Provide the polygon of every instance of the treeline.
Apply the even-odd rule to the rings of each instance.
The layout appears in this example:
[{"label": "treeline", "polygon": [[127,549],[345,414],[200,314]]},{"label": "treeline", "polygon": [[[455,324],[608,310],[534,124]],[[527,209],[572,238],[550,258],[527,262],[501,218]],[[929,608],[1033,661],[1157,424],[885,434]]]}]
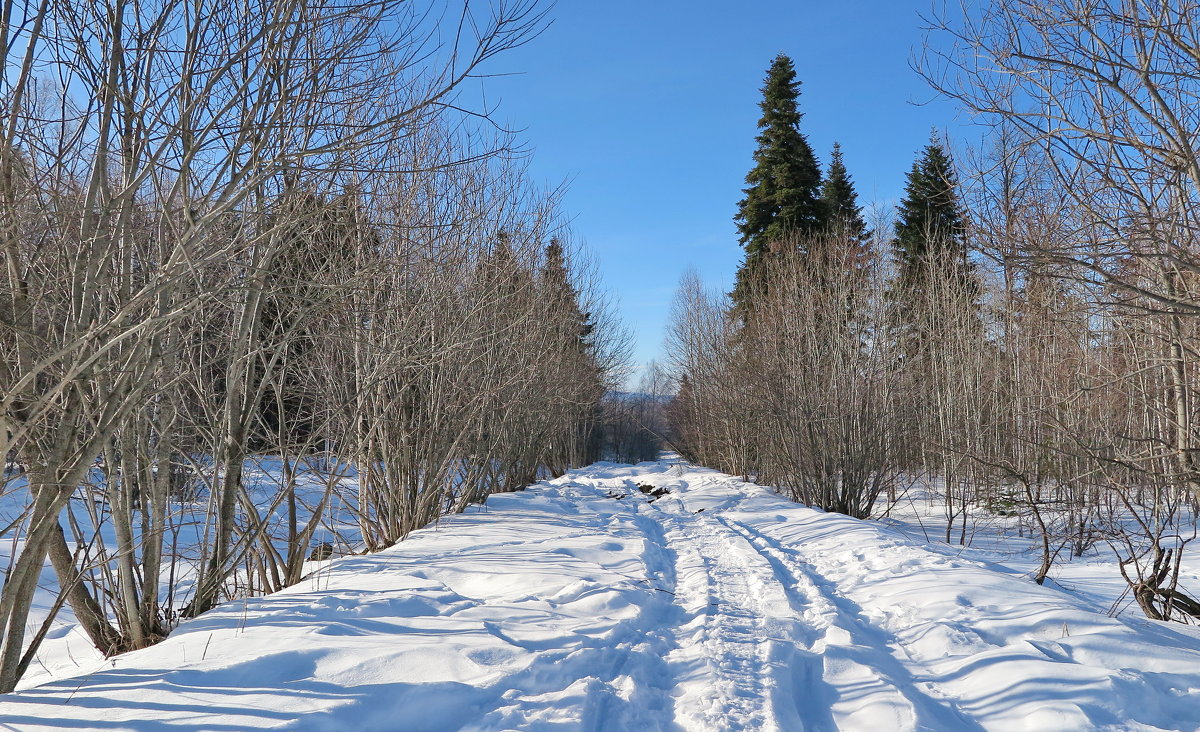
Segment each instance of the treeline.
[{"label": "treeline", "polygon": [[[1191,53],[1200,18],[1192,4],[1168,2],[1153,12],[1137,4],[1000,1],[979,18],[943,21],[921,67],[931,81],[992,123],[992,137],[958,165],[936,138],[918,155],[896,214],[865,225],[836,153],[823,177],[798,123],[796,75],[788,58],[776,58],[765,85],[759,145],[737,221],[747,255],[732,296],[709,292],[692,277],[681,286],[668,343],[679,394],[670,409],[680,450],[694,460],[778,486],[798,501],[861,517],[880,515],[913,484],[937,494],[946,540],[968,542],[972,515],[1013,513],[1041,546],[1040,584],[1063,553],[1081,555],[1098,545],[1112,549],[1132,598],[1151,619],[1200,618],[1200,605],[1179,581],[1183,552],[1195,538],[1200,479],[1196,392],[1200,377],[1196,314],[1200,314],[1199,156],[1193,146],[1200,123],[1200,67]],[[935,43],[949,34],[956,50],[938,56]]]},{"label": "treeline", "polygon": [[[305,560],[330,556],[329,527],[348,527],[344,550],[384,548],[440,516],[600,456],[604,399],[619,375],[626,349],[588,275],[565,242],[554,200],[529,186],[508,137],[460,112],[462,87],[490,58],[533,37],[544,24],[535,2],[467,4],[443,18],[424,4],[391,0],[250,2],[6,2],[0,45],[5,57],[0,137],[0,454],[6,457],[0,538],[13,549],[0,592],[0,691],[11,691],[33,659],[59,608],[68,605],[99,649],[109,654],[153,644],[181,617],[196,615],[231,596],[279,589],[300,580]],[[59,601],[41,625],[30,627],[30,609],[47,559],[58,577]]]}]

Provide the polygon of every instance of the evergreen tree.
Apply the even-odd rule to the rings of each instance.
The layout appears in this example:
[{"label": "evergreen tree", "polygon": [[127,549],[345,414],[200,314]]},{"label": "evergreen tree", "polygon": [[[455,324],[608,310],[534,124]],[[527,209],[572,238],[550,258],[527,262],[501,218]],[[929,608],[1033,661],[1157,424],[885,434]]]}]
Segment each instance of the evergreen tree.
[{"label": "evergreen tree", "polygon": [[957,264],[963,276],[969,275],[964,217],[959,203],[956,177],[950,155],[933,135],[930,141],[908,174],[904,197],[898,207],[899,217],[895,225],[894,254],[898,265],[902,288],[919,288],[921,280],[930,265]]},{"label": "evergreen tree", "polygon": [[666,406],[665,413],[668,426],[672,434],[672,445],[685,459],[699,461],[702,455],[695,440],[696,422],[695,395],[689,375],[685,372],[680,378],[678,391]]},{"label": "evergreen tree", "polygon": [[494,297],[498,300],[510,299],[519,295],[524,288],[528,287],[528,274],[513,248],[510,235],[507,231],[502,230],[497,233],[493,245],[482,261],[482,281],[496,290]]},{"label": "evergreen tree", "polygon": [[583,351],[590,349],[592,344],[590,339],[594,329],[590,314],[582,311],[579,301],[579,294],[571,282],[563,248],[558,239],[554,237],[545,248],[545,260],[541,275],[542,297],[550,313],[564,319],[570,332],[571,343]]},{"label": "evergreen tree", "polygon": [[555,342],[550,357],[559,370],[558,377],[574,388],[560,386],[558,393],[570,395],[561,403],[548,405],[546,409],[563,409],[570,413],[571,419],[565,420],[575,425],[573,434],[565,444],[552,445],[551,469],[558,472],[570,466],[589,463],[599,459],[603,434],[597,427],[601,421],[601,402],[606,390],[602,367],[598,364],[594,339],[595,327],[592,316],[581,307],[579,292],[572,283],[563,247],[555,237],[545,248],[545,260],[540,273],[540,297],[547,321],[557,323]]},{"label": "evergreen tree", "polygon": [[762,110],[753,167],[746,177],[745,198],[740,201],[735,219],[746,257],[738,276],[738,284],[733,297],[740,303],[744,299],[747,280],[762,256],[789,232],[808,233],[818,231],[824,226],[824,210],[820,198],[821,174],[815,155],[799,128],[801,117],[797,104],[800,88],[792,59],[781,53],[772,62],[762,89],[763,98],[760,104]]},{"label": "evergreen tree", "polygon": [[866,243],[870,233],[862,216],[862,208],[858,205],[856,190],[844,164],[842,151],[839,144],[835,142],[833,148],[829,165],[821,191],[821,198],[827,223],[835,232],[844,234],[849,243],[854,247],[851,261],[858,265],[862,265],[868,255]]},{"label": "evergreen tree", "polygon": [[[289,183],[273,217],[288,224],[282,226],[282,251],[271,260],[270,268],[264,274],[263,297],[258,326],[263,358],[258,376],[263,379],[256,423],[247,440],[251,450],[259,450],[281,444],[293,448],[301,447],[313,437],[318,427],[321,400],[308,381],[316,321],[326,312],[330,278],[342,267],[347,266],[346,257],[354,237],[367,235],[356,201],[350,194],[330,200]],[[275,362],[269,356],[278,352],[284,355]],[[270,363],[270,374],[264,371]]]},{"label": "evergreen tree", "polygon": [[951,157],[935,137],[930,140],[908,174],[904,197],[899,206],[892,247],[897,266],[897,276],[890,290],[893,334],[906,358],[936,358],[936,341],[946,335],[946,328],[975,327],[981,326],[977,301],[979,285],[968,257],[965,218],[958,198],[956,178]]}]

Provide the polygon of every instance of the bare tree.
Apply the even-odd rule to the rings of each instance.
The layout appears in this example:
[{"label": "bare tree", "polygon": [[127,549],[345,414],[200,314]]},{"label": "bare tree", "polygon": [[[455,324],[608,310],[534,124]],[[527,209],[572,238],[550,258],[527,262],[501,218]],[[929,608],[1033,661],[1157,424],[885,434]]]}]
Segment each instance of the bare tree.
[{"label": "bare tree", "polygon": [[[1033,163],[1062,198],[1053,211],[1028,207],[1002,221],[1007,263],[1028,283],[1047,277],[1062,281],[1061,289],[1084,304],[1088,326],[1071,328],[1086,339],[1081,347],[1049,352],[1025,346],[1014,358],[1050,358],[1038,378],[1026,371],[1015,386],[1023,399],[1046,395],[1034,418],[1061,454],[1052,479],[1057,489],[1068,487],[1081,498],[1101,487],[1114,501],[1107,531],[1138,604],[1151,617],[1170,618],[1172,606],[1193,608],[1168,580],[1188,540],[1179,513],[1181,492],[1198,495],[1194,394],[1197,382],[1190,320],[1200,312],[1193,283],[1197,269],[1196,206],[1200,172],[1195,144],[1200,86],[1200,60],[1195,53],[1200,25],[1200,7],[1191,2],[1002,0],[953,20],[934,19],[934,37],[950,46],[929,46],[917,65],[936,87],[998,125],[1010,159]],[[1056,218],[1052,236],[1025,236],[1028,225]]]},{"label": "bare tree", "polygon": [[760,282],[745,283],[756,292],[753,311],[743,319],[732,314],[725,303],[706,297],[697,282],[685,280],[676,303],[668,349],[681,387],[670,412],[680,447],[689,458],[747,475],[785,490],[794,500],[861,517],[872,514],[878,496],[893,489],[903,467],[896,426],[902,423],[895,412],[903,402],[898,388],[902,382],[887,337],[887,303],[880,295],[882,270],[877,259],[863,256],[858,238],[833,232],[799,241],[783,241],[759,268]]},{"label": "bare tree", "polygon": [[[0,136],[0,248],[4,266],[0,334],[6,355],[0,362],[0,451],[19,455],[31,501],[23,519],[7,529],[23,532],[23,547],[0,594],[0,690],[11,690],[38,646],[24,644],[26,620],[43,560],[53,558],[65,598],[103,651],[112,652],[152,643],[163,631],[158,613],[159,567],[176,458],[186,447],[183,373],[189,338],[205,333],[182,326],[208,309],[229,315],[222,325],[220,420],[204,426],[209,452],[213,506],[204,569],[190,607],[196,613],[217,601],[224,582],[266,526],[260,518],[239,526],[238,509],[246,497],[240,474],[263,395],[288,372],[287,353],[263,316],[280,284],[280,262],[294,254],[297,220],[308,215],[289,207],[287,191],[296,179],[336,194],[353,182],[365,159],[380,164],[388,146],[425,128],[455,103],[456,90],[489,58],[530,38],[542,25],[534,2],[503,3],[483,12],[466,2],[459,15],[440,18],[402,0],[227,4],[170,0],[157,3],[11,0],[5,3],[0,45],[9,71],[0,82],[4,124]],[[58,525],[71,493],[96,479],[96,457],[103,453],[103,499],[116,511],[116,544],[107,555],[117,566],[109,587],[119,631],[89,591]]]}]

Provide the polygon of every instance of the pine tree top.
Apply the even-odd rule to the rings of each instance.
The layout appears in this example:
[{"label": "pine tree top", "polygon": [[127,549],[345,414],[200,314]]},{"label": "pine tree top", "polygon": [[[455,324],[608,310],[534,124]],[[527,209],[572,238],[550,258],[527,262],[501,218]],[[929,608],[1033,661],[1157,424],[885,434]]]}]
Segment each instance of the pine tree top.
[{"label": "pine tree top", "polygon": [[746,176],[745,198],[740,202],[737,219],[741,242],[750,256],[766,251],[772,241],[778,240],[791,231],[808,232],[819,230],[823,221],[823,211],[819,201],[821,174],[817,160],[806,138],[798,129],[802,116],[798,109],[800,86],[792,59],[780,53],[773,61],[762,88],[763,98],[760,104],[762,115],[758,123],[757,147],[754,153],[754,166]]},{"label": "pine tree top", "polygon": [[891,327],[907,358],[922,359],[928,357],[929,338],[938,330],[919,327],[918,323],[929,318],[953,317],[968,310],[974,327],[982,327],[978,306],[979,283],[968,255],[965,217],[958,198],[957,181],[951,156],[934,133],[915,161],[907,177],[904,197],[897,208],[898,214],[892,246],[898,272],[889,289],[889,297],[893,306]]},{"label": "pine tree top", "polygon": [[580,347],[590,347],[589,337],[594,329],[590,313],[584,312],[579,299],[579,293],[572,282],[563,246],[557,238],[552,238],[545,248],[545,257],[540,274],[541,298],[554,317],[566,316],[566,320],[571,339],[577,339]]},{"label": "pine tree top", "polygon": [[951,157],[936,137],[932,137],[908,173],[904,197],[897,208],[899,217],[895,225],[896,236],[893,245],[897,259],[903,268],[913,268],[929,257],[950,257],[965,261],[965,221],[960,207],[957,190],[957,179]]},{"label": "pine tree top", "polygon": [[845,232],[848,237],[858,242],[865,241],[869,232],[862,217],[862,207],[858,205],[855,187],[844,164],[843,154],[839,144],[834,142],[829,165],[821,191],[821,199],[825,209],[825,215],[829,225]]},{"label": "pine tree top", "polygon": [[773,60],[762,88],[763,99],[759,104],[763,114],[758,123],[758,127],[763,130],[782,129],[787,127],[796,128],[801,120],[802,115],[798,110],[797,102],[800,92],[801,83],[797,80],[794,63],[790,57],[780,53]]}]

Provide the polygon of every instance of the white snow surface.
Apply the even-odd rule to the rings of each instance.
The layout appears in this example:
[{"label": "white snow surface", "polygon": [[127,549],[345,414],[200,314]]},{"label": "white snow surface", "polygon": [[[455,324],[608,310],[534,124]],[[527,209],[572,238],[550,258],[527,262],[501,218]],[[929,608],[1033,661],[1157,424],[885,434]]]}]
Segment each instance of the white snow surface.
[{"label": "white snow surface", "polygon": [[[1037,586],[1010,570],[907,537],[885,526],[802,507],[756,485],[669,459],[631,467],[600,463],[514,494],[492,496],[484,509],[450,518],[381,553],[332,561],[298,585],[271,596],[230,603],[182,625],[160,645],[101,662],[98,667],[0,698],[0,729],[409,730],[1088,730],[1200,729],[1200,637],[1193,629],[1105,615],[1095,603],[1058,588]],[[637,485],[665,488],[670,493],[652,502]]]}]

